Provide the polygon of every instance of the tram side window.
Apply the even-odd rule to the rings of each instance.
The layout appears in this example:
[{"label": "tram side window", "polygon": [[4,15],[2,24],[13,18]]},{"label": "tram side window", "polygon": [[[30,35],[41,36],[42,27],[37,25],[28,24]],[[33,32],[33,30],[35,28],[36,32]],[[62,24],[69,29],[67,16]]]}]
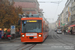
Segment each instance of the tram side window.
[{"label": "tram side window", "polygon": [[45,32],[45,26],[43,22],[43,32]]},{"label": "tram side window", "polygon": [[42,25],[44,25],[43,28],[43,32],[47,32],[47,29],[45,24]]},{"label": "tram side window", "polygon": [[47,26],[45,26],[45,32],[47,32]]}]

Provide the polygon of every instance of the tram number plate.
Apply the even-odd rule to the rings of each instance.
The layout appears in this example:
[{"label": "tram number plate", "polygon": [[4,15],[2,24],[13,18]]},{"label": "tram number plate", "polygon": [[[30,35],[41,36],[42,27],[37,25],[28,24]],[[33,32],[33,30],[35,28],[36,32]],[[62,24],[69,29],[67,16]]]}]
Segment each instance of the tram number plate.
[{"label": "tram number plate", "polygon": [[37,36],[37,33],[26,33],[26,36]]}]

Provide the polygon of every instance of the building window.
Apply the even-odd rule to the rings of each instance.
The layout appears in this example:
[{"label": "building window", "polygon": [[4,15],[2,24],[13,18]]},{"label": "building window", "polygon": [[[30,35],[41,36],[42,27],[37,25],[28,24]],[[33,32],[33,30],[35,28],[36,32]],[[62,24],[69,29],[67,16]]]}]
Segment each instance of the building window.
[{"label": "building window", "polygon": [[75,15],[72,15],[71,20],[74,21],[75,21]]},{"label": "building window", "polygon": [[75,5],[73,8],[72,6],[72,11],[74,11],[75,9]]}]

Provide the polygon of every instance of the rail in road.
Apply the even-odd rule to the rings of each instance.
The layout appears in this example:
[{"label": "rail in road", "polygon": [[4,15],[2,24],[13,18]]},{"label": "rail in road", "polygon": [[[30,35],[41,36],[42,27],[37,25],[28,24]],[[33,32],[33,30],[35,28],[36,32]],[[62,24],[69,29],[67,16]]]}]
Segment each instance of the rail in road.
[{"label": "rail in road", "polygon": [[[22,42],[20,42],[20,38],[14,40],[14,41],[12,41],[12,44],[9,44],[9,47],[6,48],[9,48],[9,50],[49,50],[49,49],[52,49],[52,50],[56,49],[57,46],[57,49],[58,49],[60,50],[63,49],[63,50],[66,50],[66,49],[71,49],[71,50],[74,49],[74,45],[75,45],[74,43],[73,44],[71,39],[72,37],[69,37],[70,35],[69,36],[63,35],[63,34],[58,34],[52,31],[52,32],[50,32],[50,34],[49,34],[48,38],[44,42],[39,44],[39,43],[22,43]],[[70,38],[70,40],[68,40]],[[10,45],[12,45],[10,46]],[[6,49],[4,48],[4,49]],[[65,39],[66,38],[66,39]],[[15,44],[15,45],[14,44]],[[18,44],[18,45],[17,45]],[[1,47],[2,47],[2,46]],[[61,46],[62,46],[62,47]],[[11,47],[11,48],[10,48]],[[8,49],[7,49],[8,50]]]},{"label": "rail in road", "polygon": [[[23,44],[19,46],[17,46],[19,47],[14,50],[27,50],[25,49],[30,50],[38,44],[36,43],[33,44]],[[11,50],[12,50],[12,49],[11,48]]]},{"label": "rail in road", "polygon": [[[61,35],[56,33],[55,35],[53,32],[52,38],[61,43],[69,46],[74,45],[75,45],[74,43],[68,41],[63,39],[61,36]],[[59,37],[59,35],[60,35],[60,36]]]}]

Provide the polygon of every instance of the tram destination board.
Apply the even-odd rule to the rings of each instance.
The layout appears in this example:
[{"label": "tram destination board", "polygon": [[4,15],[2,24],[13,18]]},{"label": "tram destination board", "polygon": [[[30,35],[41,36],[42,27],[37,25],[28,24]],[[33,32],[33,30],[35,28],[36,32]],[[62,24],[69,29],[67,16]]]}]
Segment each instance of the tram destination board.
[{"label": "tram destination board", "polygon": [[30,23],[41,23],[43,21],[41,20],[25,20],[21,22],[25,23],[23,24]]}]

